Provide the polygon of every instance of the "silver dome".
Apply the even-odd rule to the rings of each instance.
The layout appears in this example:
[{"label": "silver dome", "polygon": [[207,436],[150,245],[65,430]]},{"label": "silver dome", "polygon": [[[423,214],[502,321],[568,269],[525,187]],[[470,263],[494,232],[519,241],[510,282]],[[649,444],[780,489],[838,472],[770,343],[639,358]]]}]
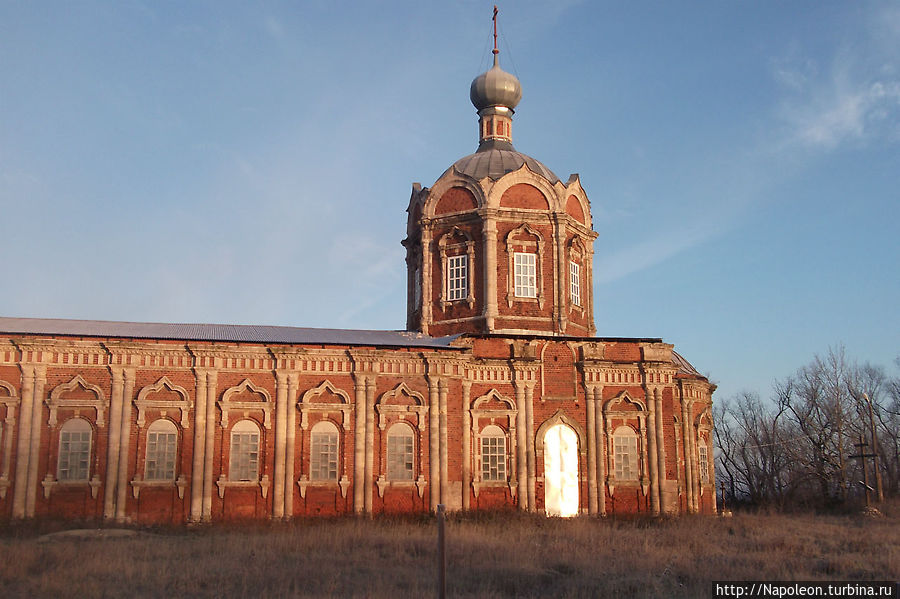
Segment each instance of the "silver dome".
[{"label": "silver dome", "polygon": [[521,101],[522,94],[520,82],[515,76],[502,70],[499,65],[497,55],[495,54],[493,67],[473,80],[470,89],[470,99],[478,111],[491,106],[503,106],[513,109]]}]

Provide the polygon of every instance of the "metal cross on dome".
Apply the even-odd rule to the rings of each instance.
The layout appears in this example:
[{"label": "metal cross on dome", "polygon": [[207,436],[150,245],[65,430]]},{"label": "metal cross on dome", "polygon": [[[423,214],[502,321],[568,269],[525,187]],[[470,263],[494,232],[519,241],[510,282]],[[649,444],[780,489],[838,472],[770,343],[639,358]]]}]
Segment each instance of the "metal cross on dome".
[{"label": "metal cross on dome", "polygon": [[498,9],[497,5],[494,5],[493,10],[493,14],[492,18],[493,24],[493,38],[494,46],[492,52],[495,55],[499,54],[497,42],[497,21]]}]

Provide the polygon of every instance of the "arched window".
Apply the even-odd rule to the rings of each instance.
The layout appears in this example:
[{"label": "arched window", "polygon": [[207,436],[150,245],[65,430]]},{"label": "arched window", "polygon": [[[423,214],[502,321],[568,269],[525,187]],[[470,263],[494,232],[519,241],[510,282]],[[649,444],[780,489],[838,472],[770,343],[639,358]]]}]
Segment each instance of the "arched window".
[{"label": "arched window", "polygon": [[614,449],[615,479],[622,481],[631,481],[638,480],[640,472],[640,466],[638,458],[638,437],[634,430],[628,426],[619,426],[614,433]]},{"label": "arched window", "polygon": [[415,476],[414,458],[415,450],[415,440],[414,433],[411,427],[404,423],[396,423],[389,428],[387,435],[387,469],[386,476],[388,481],[413,481]]},{"label": "arched window", "polygon": [[65,422],[60,431],[57,481],[88,481],[90,477],[90,464],[92,433],[93,429],[88,421],[80,418],[74,418]]},{"label": "arched window", "polygon": [[334,423],[327,421],[317,423],[311,430],[310,480],[317,481],[338,481],[339,432]]},{"label": "arched window", "polygon": [[175,479],[175,471],[177,447],[177,430],[175,424],[170,420],[163,418],[152,423],[147,431],[145,462],[145,480],[152,481],[170,481]]},{"label": "arched window", "polygon": [[698,465],[700,482],[703,484],[709,483],[709,470],[708,449],[705,441],[701,439],[698,445]]},{"label": "arched window", "polygon": [[481,431],[481,465],[482,481],[489,482],[506,481],[506,437],[503,430],[495,425],[489,425]]},{"label": "arched window", "polygon": [[259,450],[260,434],[258,426],[252,420],[241,420],[234,425],[231,434],[231,442],[229,480],[234,481],[257,481],[259,477]]}]

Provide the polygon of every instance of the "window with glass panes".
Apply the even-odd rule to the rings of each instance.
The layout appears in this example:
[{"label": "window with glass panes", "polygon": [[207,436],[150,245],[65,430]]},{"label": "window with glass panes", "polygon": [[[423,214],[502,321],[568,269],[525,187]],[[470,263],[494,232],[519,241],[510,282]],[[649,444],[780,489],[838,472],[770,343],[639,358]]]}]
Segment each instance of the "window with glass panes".
[{"label": "window with glass panes", "polygon": [[536,270],[536,255],[532,253],[524,253],[516,252],[514,256],[515,295],[518,297],[533,298],[537,297]]},{"label": "window with glass panes", "polygon": [[570,295],[572,304],[576,306],[581,306],[580,289],[580,265],[575,262],[570,262]]},{"label": "window with glass panes", "polygon": [[233,481],[256,481],[259,477],[259,445],[260,437],[259,430],[253,421],[244,420],[237,423],[232,430],[231,437],[230,464],[229,479]]},{"label": "window with glass panes", "polygon": [[387,438],[387,470],[386,475],[388,480],[397,481],[409,481],[414,479],[414,435],[409,426],[402,424],[395,424],[389,430]]},{"label": "window with glass panes", "polygon": [[699,468],[699,476],[702,483],[709,483],[709,473],[708,450],[705,444],[701,444],[698,446],[699,462],[698,466]]},{"label": "window with glass panes", "polygon": [[153,481],[175,480],[175,471],[177,432],[175,426],[171,421],[163,419],[153,423],[148,430],[146,444],[145,473],[145,479]]},{"label": "window with glass panes", "polygon": [[311,448],[310,479],[317,481],[338,481],[338,431],[332,423],[324,422],[316,425],[311,434]]},{"label": "window with glass panes", "polygon": [[57,479],[61,481],[87,481],[89,477],[89,466],[91,447],[92,429],[89,423],[82,419],[76,418],[66,422],[63,426],[60,433],[58,468]]},{"label": "window with glass panes", "polygon": [[614,439],[614,449],[615,477],[619,480],[637,480],[639,476],[637,445],[637,437],[631,429],[626,427],[622,427],[615,432]]},{"label": "window with glass panes", "polygon": [[485,429],[482,434],[481,439],[482,481],[506,481],[506,440],[505,436],[500,428],[495,426],[490,426]]},{"label": "window with glass panes", "polygon": [[447,257],[447,297],[448,301],[464,300],[468,297],[468,255],[460,255]]}]

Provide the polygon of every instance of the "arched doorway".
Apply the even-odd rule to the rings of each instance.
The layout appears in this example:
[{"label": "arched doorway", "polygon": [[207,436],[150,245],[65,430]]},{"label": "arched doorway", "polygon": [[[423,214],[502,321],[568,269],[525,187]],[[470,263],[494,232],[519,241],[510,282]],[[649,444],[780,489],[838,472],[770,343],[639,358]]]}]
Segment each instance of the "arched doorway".
[{"label": "arched doorway", "polygon": [[560,423],[552,426],[546,432],[543,445],[544,463],[544,475],[545,511],[548,516],[572,517],[578,514],[579,508],[578,461],[578,436],[572,428],[564,424]]}]

